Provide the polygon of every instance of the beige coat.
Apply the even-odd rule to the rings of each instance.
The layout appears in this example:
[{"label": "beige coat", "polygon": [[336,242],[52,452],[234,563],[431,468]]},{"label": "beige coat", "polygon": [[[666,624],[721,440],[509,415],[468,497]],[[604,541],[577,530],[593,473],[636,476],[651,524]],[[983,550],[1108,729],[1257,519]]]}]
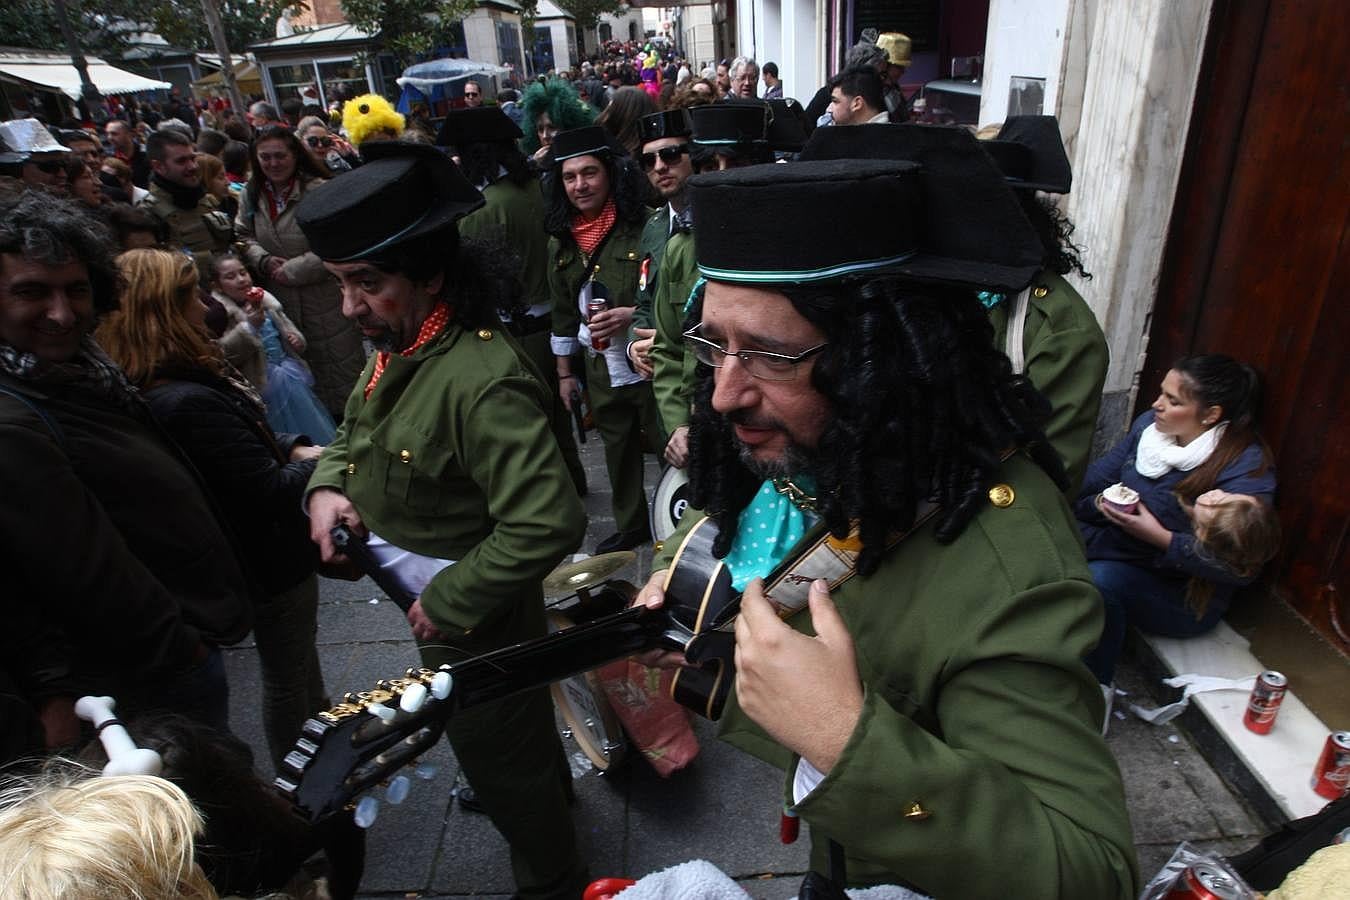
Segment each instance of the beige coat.
[{"label": "beige coat", "polygon": [[[229,318],[229,326],[218,342],[229,361],[259,392],[266,386],[266,353],[257,334],[248,321],[246,312],[233,299],[219,291],[212,291],[213,298],[221,304]],[[263,308],[272,319],[283,339],[282,344],[288,354],[302,360],[308,345],[303,334],[286,315],[278,299],[270,293],[264,291]],[[287,335],[295,335],[299,340],[301,348],[297,351],[286,339]]]},{"label": "beige coat", "polygon": [[[338,419],[365,363],[365,352],[360,333],[354,325],[342,315],[340,288],[313,252],[294,217],[299,200],[292,202],[274,222],[264,208],[255,212],[247,190],[243,194],[235,224],[236,238],[243,243],[245,261],[254,274],[257,282],[277,297],[290,320],[309,341],[304,356],[315,376],[315,395]],[[274,255],[285,259],[281,272],[289,284],[284,285],[266,276],[266,261]],[[301,181],[300,197],[308,190],[323,189],[324,180]]]}]

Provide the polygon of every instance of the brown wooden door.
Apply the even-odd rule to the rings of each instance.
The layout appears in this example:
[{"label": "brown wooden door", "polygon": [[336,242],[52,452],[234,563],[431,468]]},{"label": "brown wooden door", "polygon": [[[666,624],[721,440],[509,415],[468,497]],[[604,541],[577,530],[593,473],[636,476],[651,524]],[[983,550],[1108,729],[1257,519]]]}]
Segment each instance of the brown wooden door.
[{"label": "brown wooden door", "polygon": [[1280,483],[1279,507],[1285,534],[1284,550],[1273,571],[1280,594],[1321,634],[1344,652],[1350,651],[1350,598],[1346,598],[1346,546],[1350,524],[1350,424],[1346,400],[1350,369],[1350,271],[1347,253],[1347,220],[1350,215],[1350,69],[1344,49],[1350,45],[1350,18],[1344,0],[1216,0],[1162,270],[1138,408],[1150,404],[1161,379],[1174,359],[1192,352],[1223,352],[1256,365],[1268,378],[1262,430],[1275,451]]}]

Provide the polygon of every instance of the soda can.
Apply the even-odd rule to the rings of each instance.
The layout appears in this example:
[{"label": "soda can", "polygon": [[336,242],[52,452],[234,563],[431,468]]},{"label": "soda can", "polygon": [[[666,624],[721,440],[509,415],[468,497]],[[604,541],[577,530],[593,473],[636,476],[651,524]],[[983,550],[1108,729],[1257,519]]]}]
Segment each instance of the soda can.
[{"label": "soda can", "polygon": [[1311,782],[1312,789],[1320,796],[1333,800],[1345,795],[1350,787],[1350,732],[1338,731],[1330,734],[1315,768]]},{"label": "soda can", "polygon": [[[590,300],[587,305],[588,320],[595,315],[609,308],[608,301],[602,298],[596,298]],[[607,350],[610,344],[608,338],[597,338],[592,335],[591,342],[591,348],[597,351]]]},{"label": "soda can", "polygon": [[1243,720],[1247,729],[1258,734],[1268,734],[1272,728],[1287,689],[1287,678],[1280,673],[1275,671],[1265,671],[1256,679]]},{"label": "soda can", "polygon": [[1163,900],[1237,900],[1242,894],[1239,884],[1235,879],[1217,866],[1204,863],[1198,863],[1187,868],[1180,874]]}]

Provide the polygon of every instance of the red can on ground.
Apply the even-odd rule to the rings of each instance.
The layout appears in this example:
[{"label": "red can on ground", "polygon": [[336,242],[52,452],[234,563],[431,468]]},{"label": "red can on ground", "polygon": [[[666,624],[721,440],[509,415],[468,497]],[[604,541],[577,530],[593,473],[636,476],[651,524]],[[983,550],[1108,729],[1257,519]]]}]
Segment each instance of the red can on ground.
[{"label": "red can on ground", "polygon": [[1350,791],[1350,732],[1338,731],[1330,734],[1315,768],[1311,782],[1312,789],[1320,796],[1333,800],[1345,795]]},{"label": "red can on ground", "polygon": [[1251,731],[1258,734],[1268,734],[1272,728],[1287,689],[1287,678],[1280,673],[1275,671],[1265,671],[1257,678],[1252,691],[1244,717],[1244,725]]}]

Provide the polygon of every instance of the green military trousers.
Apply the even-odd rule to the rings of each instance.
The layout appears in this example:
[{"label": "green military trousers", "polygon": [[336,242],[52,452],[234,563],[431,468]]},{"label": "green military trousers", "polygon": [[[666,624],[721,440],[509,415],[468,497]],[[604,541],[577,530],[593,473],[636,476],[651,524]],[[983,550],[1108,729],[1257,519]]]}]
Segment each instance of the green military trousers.
[{"label": "green military trousers", "polygon": [[606,464],[612,491],[612,508],[618,532],[637,531],[648,527],[648,510],[644,479],[644,452],[662,440],[651,384],[646,381],[616,388],[611,387],[608,371],[603,356],[586,354],[587,382],[595,425],[604,445]]},{"label": "green military trousers", "polygon": [[[580,857],[569,807],[572,792],[570,771],[555,722],[554,710],[548,688],[539,688],[505,699],[482,704],[456,714],[447,725],[446,734],[464,774],[492,822],[508,843],[517,896],[534,900],[575,900],[582,895],[589,879],[585,863]],[[501,619],[492,619],[468,635],[420,645],[424,665],[433,668],[546,634],[543,600],[537,593]]]}]

